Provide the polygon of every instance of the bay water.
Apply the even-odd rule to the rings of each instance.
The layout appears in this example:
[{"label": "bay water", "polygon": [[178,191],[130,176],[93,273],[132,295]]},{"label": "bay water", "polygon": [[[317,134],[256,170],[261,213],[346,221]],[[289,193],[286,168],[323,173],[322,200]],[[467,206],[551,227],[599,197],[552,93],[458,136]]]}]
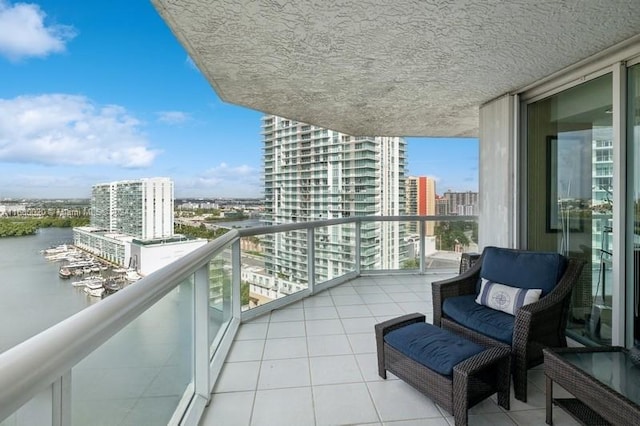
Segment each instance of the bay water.
[{"label": "bay water", "polygon": [[34,236],[0,238],[0,353],[33,336],[90,305],[100,299],[90,297],[79,288],[73,287],[69,280],[64,280],[58,277],[60,262],[47,262],[40,250],[64,243],[71,243],[73,238],[72,228],[41,228]]}]

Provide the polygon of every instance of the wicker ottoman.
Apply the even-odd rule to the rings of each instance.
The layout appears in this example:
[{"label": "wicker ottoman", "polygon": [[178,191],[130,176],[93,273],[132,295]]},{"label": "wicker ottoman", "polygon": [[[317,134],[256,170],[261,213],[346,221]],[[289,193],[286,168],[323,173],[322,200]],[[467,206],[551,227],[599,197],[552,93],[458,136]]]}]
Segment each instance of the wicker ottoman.
[{"label": "wicker ottoman", "polygon": [[456,425],[468,425],[468,409],[495,393],[498,395],[498,404],[509,410],[510,376],[510,348],[506,345],[486,347],[479,345],[453,333],[425,322],[425,316],[421,314],[410,314],[375,325],[379,375],[386,380],[386,371],[391,372],[427,396],[449,412],[453,414]]}]

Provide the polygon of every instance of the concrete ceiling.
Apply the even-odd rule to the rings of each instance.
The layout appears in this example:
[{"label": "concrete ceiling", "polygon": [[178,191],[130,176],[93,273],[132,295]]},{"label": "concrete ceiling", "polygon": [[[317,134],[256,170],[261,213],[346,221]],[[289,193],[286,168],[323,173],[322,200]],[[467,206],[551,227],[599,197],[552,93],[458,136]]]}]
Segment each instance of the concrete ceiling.
[{"label": "concrete ceiling", "polygon": [[479,106],[492,99],[523,87],[620,42],[640,34],[640,0],[341,0],[337,1],[321,0],[152,0],[156,8],[221,98],[228,102],[355,135],[443,136],[477,136]]}]

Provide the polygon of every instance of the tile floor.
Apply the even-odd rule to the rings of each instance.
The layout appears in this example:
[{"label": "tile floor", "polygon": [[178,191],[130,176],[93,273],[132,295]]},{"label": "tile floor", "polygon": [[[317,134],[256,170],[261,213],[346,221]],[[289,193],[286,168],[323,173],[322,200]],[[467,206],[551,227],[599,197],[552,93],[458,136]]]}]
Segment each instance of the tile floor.
[{"label": "tile floor", "polygon": [[[392,375],[385,381],[378,376],[374,330],[374,324],[405,313],[421,312],[432,318],[431,281],[450,277],[442,275],[410,276],[384,276],[362,277],[243,324],[240,328],[213,393],[211,402],[201,421],[201,426],[220,425],[405,425],[445,426],[454,424],[452,416],[423,395]],[[506,411],[497,405],[493,397],[472,408],[469,413],[469,425],[545,425],[544,375],[541,368],[529,370],[528,404],[515,400],[512,393],[511,410]],[[578,424],[560,409],[554,408],[554,424],[559,426]],[[565,392],[559,387],[553,395],[560,398]]]}]

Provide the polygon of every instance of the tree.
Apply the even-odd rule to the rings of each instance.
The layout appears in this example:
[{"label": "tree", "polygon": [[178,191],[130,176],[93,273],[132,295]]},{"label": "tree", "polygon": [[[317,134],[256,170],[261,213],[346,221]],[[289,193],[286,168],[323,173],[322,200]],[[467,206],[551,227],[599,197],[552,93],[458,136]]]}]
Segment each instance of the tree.
[{"label": "tree", "polygon": [[249,304],[250,300],[250,283],[246,281],[241,281],[240,298],[241,296],[241,306],[244,306]]},{"label": "tree", "polygon": [[401,268],[404,269],[416,269],[420,267],[420,264],[419,259],[415,258],[411,259],[408,259],[403,262]]},{"label": "tree", "polygon": [[436,224],[434,231],[435,234],[439,243],[439,247],[437,249],[446,251],[450,251],[454,250],[456,245],[468,246],[470,242],[469,238],[464,231],[471,231],[473,236],[474,227],[472,226],[475,224],[475,232],[477,236],[477,223],[473,222],[451,221],[453,222],[440,222]]}]

